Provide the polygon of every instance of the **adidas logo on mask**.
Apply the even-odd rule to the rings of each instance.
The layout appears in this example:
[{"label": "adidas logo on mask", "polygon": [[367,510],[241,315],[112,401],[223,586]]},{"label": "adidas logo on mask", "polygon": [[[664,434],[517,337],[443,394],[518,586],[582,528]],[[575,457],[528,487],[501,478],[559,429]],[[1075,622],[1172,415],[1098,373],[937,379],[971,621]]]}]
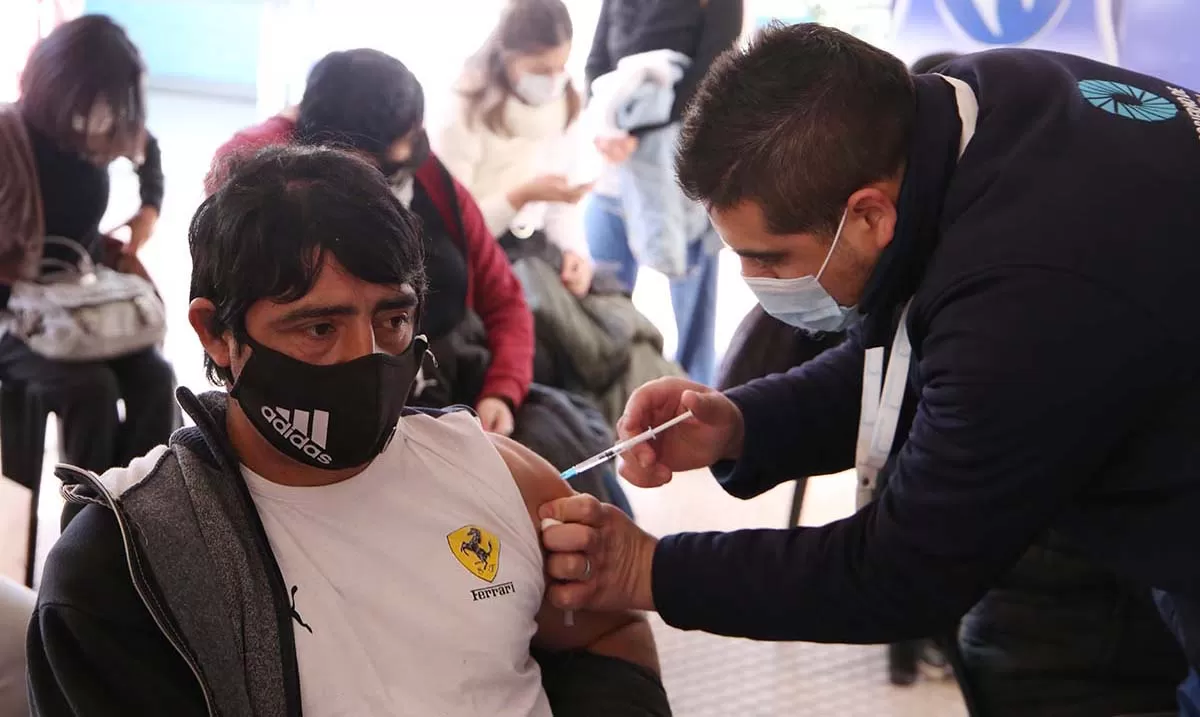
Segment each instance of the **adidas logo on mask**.
[{"label": "adidas logo on mask", "polygon": [[321,410],[311,411],[296,409],[271,408],[263,405],[260,412],[273,428],[290,443],[311,458],[327,466],[332,460],[325,450],[328,432],[329,413]]}]

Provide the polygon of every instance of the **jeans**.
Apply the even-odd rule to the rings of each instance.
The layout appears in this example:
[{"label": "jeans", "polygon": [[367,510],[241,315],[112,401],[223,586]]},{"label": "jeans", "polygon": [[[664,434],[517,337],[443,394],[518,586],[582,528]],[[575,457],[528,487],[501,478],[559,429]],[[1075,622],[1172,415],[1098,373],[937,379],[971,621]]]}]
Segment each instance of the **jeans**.
[{"label": "jeans", "polygon": [[[60,448],[64,462],[99,474],[115,466],[122,466],[168,440],[173,430],[181,423],[174,397],[175,378],[170,364],[153,348],[105,361],[75,362],[54,361],[37,354],[17,338],[6,334],[0,341],[0,380],[22,383],[39,395],[46,408],[58,416],[60,428]],[[64,512],[64,523],[82,508],[69,502]],[[118,415],[118,400],[125,403],[124,420]]]},{"label": "jeans", "polygon": [[[692,380],[710,386],[714,378],[716,358],[715,330],[718,265],[718,254],[706,252],[703,238],[692,240],[688,248],[688,275],[670,280],[670,293],[679,337],[676,359]],[[612,268],[627,291],[632,292],[640,269],[630,248],[620,201],[616,198],[592,195],[585,210],[584,223],[590,250],[596,265]]]},{"label": "jeans", "polygon": [[988,717],[1092,717],[1098,715],[1138,715],[1176,712],[1176,687],[1188,672],[1182,650],[1164,625],[1146,588],[1126,582],[1079,558],[1039,544],[1028,550],[1015,567],[964,617],[958,636],[970,682],[982,713]]}]

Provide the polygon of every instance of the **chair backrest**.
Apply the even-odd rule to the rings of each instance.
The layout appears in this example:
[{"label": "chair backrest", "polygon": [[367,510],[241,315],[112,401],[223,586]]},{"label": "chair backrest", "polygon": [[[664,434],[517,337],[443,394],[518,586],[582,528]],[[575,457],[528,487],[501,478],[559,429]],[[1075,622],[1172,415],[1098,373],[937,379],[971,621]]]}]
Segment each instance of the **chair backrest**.
[{"label": "chair backrest", "polygon": [[0,575],[0,715],[21,715],[30,714],[27,700],[25,643],[28,624],[36,603],[36,594],[31,590],[5,577]]}]

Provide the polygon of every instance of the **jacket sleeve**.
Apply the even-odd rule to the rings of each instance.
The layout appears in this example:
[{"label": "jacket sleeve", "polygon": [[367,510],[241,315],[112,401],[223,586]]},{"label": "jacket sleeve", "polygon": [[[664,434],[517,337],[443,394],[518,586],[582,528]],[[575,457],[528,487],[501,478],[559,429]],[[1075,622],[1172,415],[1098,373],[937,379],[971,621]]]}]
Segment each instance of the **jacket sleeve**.
[{"label": "jacket sleeve", "polygon": [[741,34],[745,15],[743,0],[708,0],[704,10],[700,37],[690,66],[675,87],[676,99],[674,116],[679,116],[682,110],[693,97],[714,61],[723,53],[734,46]]},{"label": "jacket sleeve", "polygon": [[[1151,326],[1155,318],[1106,288],[1062,271],[1028,269],[997,271],[957,286],[926,313],[925,326],[912,325],[921,340],[918,369],[924,381],[915,418],[879,499],[851,517],[822,527],[676,535],[661,540],[654,559],[653,588],[656,607],[673,626],[760,639],[874,643],[926,636],[949,628],[1057,517],[1182,371],[1190,371],[1184,354],[1170,365],[1172,332],[1165,329],[1142,332],[1138,341],[1114,341],[1113,326]],[[783,420],[808,412],[816,421],[826,408],[819,402],[798,407]]]},{"label": "jacket sleeve", "polygon": [[534,334],[533,317],[524,297],[523,290],[499,244],[488,230],[482,214],[470,194],[459,182],[454,181],[461,216],[472,287],[470,309],[477,313],[484,324],[492,360],[485,377],[481,397],[497,397],[509,401],[515,408],[522,404],[533,378]]},{"label": "jacket sleeve", "polygon": [[608,49],[609,20],[611,0],[602,0],[596,28],[593,37],[592,45],[585,63],[585,83],[587,97],[591,96],[593,81],[598,77],[612,71],[615,67],[615,60],[611,58]]},{"label": "jacket sleeve", "polygon": [[139,184],[141,206],[153,208],[160,213],[164,196],[164,187],[165,183],[162,165],[162,156],[160,146],[156,138],[147,132],[143,163],[137,169]]},{"label": "jacket sleeve", "polygon": [[723,487],[735,497],[748,498],[761,494],[782,482],[800,477],[833,474],[852,467],[861,400],[864,351],[859,329],[851,331],[844,342],[786,373],[768,376],[729,390],[725,393],[742,411],[746,430],[742,458],[735,462],[720,463],[713,467],[714,474]]},{"label": "jacket sleeve", "polygon": [[206,715],[206,706],[197,679],[157,627],[133,588],[114,516],[108,509],[90,505],[72,521],[48,558],[37,606],[29,627],[27,643],[29,693],[33,714],[42,717],[77,717],[144,714]]},{"label": "jacket sleeve", "polygon": [[502,235],[509,227],[517,212],[508,200],[507,191],[498,191],[485,195],[478,191],[482,184],[478,169],[484,153],[484,134],[487,130],[480,123],[473,127],[469,126],[463,108],[459,107],[447,113],[449,120],[435,135],[433,149],[436,155],[456,179],[464,185],[474,198],[488,230],[493,237]]},{"label": "jacket sleeve", "polygon": [[[31,150],[24,122],[15,106],[0,103],[0,170],[0,280],[5,286],[17,280],[35,277],[41,256],[31,249],[45,233],[43,210],[37,178],[38,172],[35,159]],[[3,300],[7,306],[8,295],[4,295]]]}]

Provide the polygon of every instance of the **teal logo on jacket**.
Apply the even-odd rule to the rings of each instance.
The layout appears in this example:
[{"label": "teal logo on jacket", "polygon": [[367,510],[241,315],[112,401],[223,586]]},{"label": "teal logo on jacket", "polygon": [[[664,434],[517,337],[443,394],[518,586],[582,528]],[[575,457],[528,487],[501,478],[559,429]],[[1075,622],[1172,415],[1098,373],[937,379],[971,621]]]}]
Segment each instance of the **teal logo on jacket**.
[{"label": "teal logo on jacket", "polygon": [[1175,103],[1149,91],[1126,84],[1112,81],[1090,79],[1078,82],[1079,90],[1084,98],[1092,105],[1107,112],[1126,118],[1146,122],[1157,122],[1167,120],[1177,116],[1179,109]]}]

